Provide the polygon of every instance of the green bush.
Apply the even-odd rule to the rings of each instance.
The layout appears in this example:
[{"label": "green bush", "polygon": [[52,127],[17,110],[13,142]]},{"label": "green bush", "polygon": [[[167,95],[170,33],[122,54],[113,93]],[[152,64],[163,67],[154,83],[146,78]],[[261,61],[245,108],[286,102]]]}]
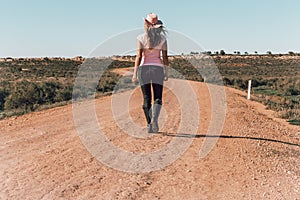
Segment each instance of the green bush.
[{"label": "green bush", "polygon": [[241,89],[246,89],[247,87],[248,81],[246,80],[244,80],[240,78],[236,79],[234,81],[234,86]]},{"label": "green bush", "polygon": [[230,78],[224,77],[223,80],[224,85],[227,86],[233,86],[234,82],[235,81],[228,79]]},{"label": "green bush", "polygon": [[3,111],[4,109],[5,100],[6,98],[9,94],[9,92],[3,89],[0,89],[0,111]]},{"label": "green bush", "polygon": [[286,94],[287,95],[295,96],[300,95],[300,90],[298,90],[298,89],[293,87],[289,87],[288,89],[287,87]]},{"label": "green bush", "polygon": [[31,111],[35,110],[39,106],[45,104],[51,104],[63,101],[71,100],[72,96],[72,86],[63,87],[60,83],[54,82],[37,83],[26,81],[20,81],[22,82],[17,82],[14,88],[10,93],[5,99],[4,104],[4,109],[6,110],[19,109],[23,109],[27,111]]},{"label": "green bush", "polygon": [[4,108],[8,110],[13,109],[20,109],[18,108],[25,109],[26,111],[30,111],[34,110],[34,106],[38,104],[39,102],[41,91],[37,84],[27,81],[21,81],[23,82],[18,82],[11,93],[6,99],[5,101]]}]

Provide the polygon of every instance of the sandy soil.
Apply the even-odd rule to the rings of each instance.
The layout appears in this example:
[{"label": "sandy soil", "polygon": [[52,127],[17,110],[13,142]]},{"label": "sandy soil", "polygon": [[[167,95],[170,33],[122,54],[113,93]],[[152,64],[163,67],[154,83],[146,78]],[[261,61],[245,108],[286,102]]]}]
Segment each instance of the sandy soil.
[{"label": "sandy soil", "polygon": [[[96,115],[104,133],[110,142],[121,149],[136,153],[148,153],[159,149],[170,143],[175,138],[183,141],[188,139],[193,140],[191,146],[175,161],[162,169],[146,173],[129,173],[111,168],[94,158],[84,146],[77,133],[73,118],[72,105],[55,108],[22,116],[13,117],[0,121],[0,199],[300,199],[300,129],[274,117],[273,113],[260,104],[246,99],[244,93],[233,89],[226,89],[227,103],[227,110],[225,123],[221,135],[213,149],[205,158],[199,160],[199,151],[202,147],[211,117],[210,96],[205,83],[191,83],[197,94],[200,113],[199,119],[200,125],[197,131],[198,137],[192,138],[190,133],[177,133],[181,112],[177,107],[179,102],[171,90],[164,89],[164,110],[161,114],[167,116],[160,133],[144,138],[132,137],[119,128],[114,119],[111,110],[111,96],[96,99],[95,104]],[[141,106],[141,90],[135,89],[130,99],[130,115],[135,124],[145,127]]]}]

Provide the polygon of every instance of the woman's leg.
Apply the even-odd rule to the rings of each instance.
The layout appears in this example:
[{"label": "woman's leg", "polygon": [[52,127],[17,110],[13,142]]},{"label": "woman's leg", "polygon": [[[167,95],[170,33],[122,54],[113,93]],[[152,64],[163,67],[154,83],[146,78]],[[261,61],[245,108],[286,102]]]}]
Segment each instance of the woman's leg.
[{"label": "woman's leg", "polygon": [[141,89],[143,94],[143,100],[144,98],[143,107],[144,112],[147,122],[147,124],[150,124],[151,122],[151,97],[152,99],[151,92],[151,85],[152,84],[149,83],[141,85]]},{"label": "woman's leg", "polygon": [[162,96],[164,80],[164,72],[162,67],[157,66],[153,66],[154,70],[152,72],[151,76],[152,84],[154,99],[154,104],[158,104],[162,105]]},{"label": "woman's leg", "polygon": [[159,129],[158,124],[158,119],[160,112],[162,104],[162,97],[163,87],[164,75],[163,68],[161,67],[155,67],[155,74],[153,74],[152,84],[154,96],[154,101],[152,113],[152,126],[153,132],[158,132]]},{"label": "woman's leg", "polygon": [[151,88],[150,77],[148,71],[148,67],[142,66],[141,66],[138,72],[138,76],[143,96],[143,100],[144,100],[142,109],[143,108],[147,123],[148,124],[152,123],[151,122],[151,99],[152,101]]}]

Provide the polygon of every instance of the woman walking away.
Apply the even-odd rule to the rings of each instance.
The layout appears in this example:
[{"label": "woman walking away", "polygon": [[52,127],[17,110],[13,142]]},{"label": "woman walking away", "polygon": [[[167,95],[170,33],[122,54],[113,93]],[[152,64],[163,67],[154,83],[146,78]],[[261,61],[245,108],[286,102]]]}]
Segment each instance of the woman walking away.
[{"label": "woman walking away", "polygon": [[[134,73],[132,79],[133,82],[139,81],[143,95],[144,100],[143,107],[144,112],[147,122],[148,133],[157,132],[159,131],[158,123],[158,119],[162,105],[162,101],[163,83],[168,80],[168,70],[167,66],[169,65],[168,59],[166,33],[165,29],[161,20],[158,20],[158,16],[154,13],[150,13],[144,20],[144,26],[145,32],[137,37],[138,41],[137,53],[135,62]],[[152,97],[151,88],[153,91],[154,101],[153,106],[153,110],[151,107]]]}]

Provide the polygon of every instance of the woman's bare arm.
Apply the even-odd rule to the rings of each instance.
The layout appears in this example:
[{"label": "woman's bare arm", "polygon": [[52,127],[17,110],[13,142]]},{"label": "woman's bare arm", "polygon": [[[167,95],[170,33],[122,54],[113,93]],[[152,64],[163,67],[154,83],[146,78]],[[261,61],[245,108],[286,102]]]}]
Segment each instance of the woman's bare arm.
[{"label": "woman's bare arm", "polygon": [[138,41],[138,47],[136,56],[134,70],[132,80],[134,82],[138,81],[137,80],[137,76],[138,68],[141,62],[142,58],[142,54],[143,50],[141,42]]},{"label": "woman's bare arm", "polygon": [[163,46],[162,53],[162,59],[164,67],[165,75],[165,81],[169,80],[168,79],[168,65],[169,67],[168,52],[167,41],[166,41]]}]

